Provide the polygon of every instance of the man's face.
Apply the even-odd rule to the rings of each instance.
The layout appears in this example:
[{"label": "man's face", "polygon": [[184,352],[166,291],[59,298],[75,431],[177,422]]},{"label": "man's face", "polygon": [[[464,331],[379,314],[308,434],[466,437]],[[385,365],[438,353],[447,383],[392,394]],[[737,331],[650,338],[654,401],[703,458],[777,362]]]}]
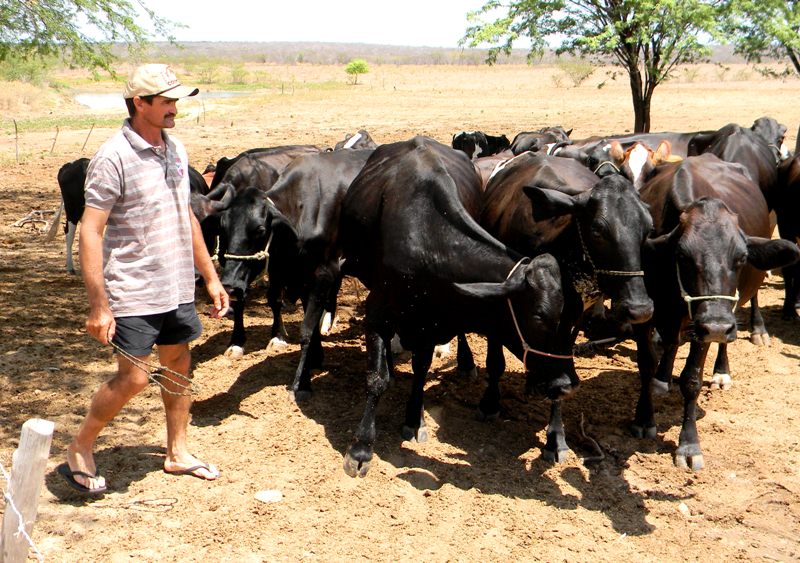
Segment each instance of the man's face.
[{"label": "man's face", "polygon": [[135,100],[137,112],[141,114],[142,119],[151,126],[161,128],[173,128],[175,125],[175,117],[177,114],[177,99],[170,98],[158,95],[154,98],[151,105],[140,99]]}]

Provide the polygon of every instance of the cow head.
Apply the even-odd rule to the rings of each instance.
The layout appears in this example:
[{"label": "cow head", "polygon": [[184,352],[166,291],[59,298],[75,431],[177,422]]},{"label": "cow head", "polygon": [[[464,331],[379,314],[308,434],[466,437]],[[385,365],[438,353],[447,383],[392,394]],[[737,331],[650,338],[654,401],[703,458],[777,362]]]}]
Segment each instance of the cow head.
[{"label": "cow head", "polygon": [[560,268],[554,257],[548,254],[543,254],[531,259],[524,259],[516,265],[503,283],[457,283],[454,288],[463,294],[480,299],[507,299],[509,312],[508,329],[516,333],[512,340],[517,340],[519,345],[511,348],[523,359],[526,370],[536,372],[537,391],[554,400],[571,394],[579,385],[571,352],[571,338],[564,338],[559,328],[564,302]]},{"label": "cow head", "polygon": [[645,144],[637,141],[626,149],[615,139],[609,145],[608,151],[610,160],[614,163],[614,168],[631,181],[638,191],[654,173],[658,165],[665,163],[682,161],[681,157],[671,155],[671,143],[666,140],[661,141],[655,151]]},{"label": "cow head", "polygon": [[789,151],[785,143],[785,137],[787,130],[786,126],[777,122],[775,119],[767,117],[760,117],[754,121],[751,130],[767,143],[772,152],[776,162],[779,163],[791,156]]},{"label": "cow head", "polygon": [[219,259],[222,269],[221,282],[232,298],[244,299],[249,286],[267,267],[272,240],[277,225],[290,225],[265,193],[252,185],[234,195],[228,207],[220,216],[220,230]]},{"label": "cow head", "polygon": [[480,131],[463,131],[454,135],[451,144],[452,148],[464,152],[470,159],[474,160],[483,154],[487,148],[488,142],[484,133]]},{"label": "cow head", "polygon": [[612,319],[620,325],[645,322],[652,316],[653,304],[645,289],[641,261],[642,246],[652,228],[652,217],[630,181],[617,174],[602,179],[590,190],[574,196],[558,191],[531,185],[522,189],[531,200],[534,219],[538,221],[565,215],[572,216],[573,235],[564,239],[569,255],[579,257],[571,275],[577,292],[587,301],[597,298],[587,292],[580,281],[588,275],[593,278],[600,291],[612,299]]},{"label": "cow head", "polygon": [[740,272],[746,264],[761,270],[776,268],[797,261],[800,255],[797,245],[783,240],[773,240],[747,236],[739,226],[737,216],[720,199],[704,197],[689,204],[681,213],[679,224],[669,233],[647,241],[645,251],[648,284],[667,284],[676,289],[685,305],[685,314],[689,323],[689,334],[693,339],[703,342],[730,342],[736,338],[736,321],[733,310],[738,300],[737,290]]}]

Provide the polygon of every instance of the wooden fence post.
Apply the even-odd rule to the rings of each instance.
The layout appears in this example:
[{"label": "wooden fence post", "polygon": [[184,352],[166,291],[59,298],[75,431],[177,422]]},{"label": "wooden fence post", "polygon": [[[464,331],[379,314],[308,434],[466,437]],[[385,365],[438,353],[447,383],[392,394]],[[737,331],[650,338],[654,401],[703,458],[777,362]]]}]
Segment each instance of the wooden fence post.
[{"label": "wooden fence post", "polygon": [[7,496],[0,539],[0,563],[17,563],[26,561],[29,549],[32,545],[24,535],[19,533],[22,526],[29,537],[37,514],[39,497],[49,456],[54,426],[53,422],[41,419],[30,419],[23,424],[19,446],[13,455],[11,477],[7,492]]}]

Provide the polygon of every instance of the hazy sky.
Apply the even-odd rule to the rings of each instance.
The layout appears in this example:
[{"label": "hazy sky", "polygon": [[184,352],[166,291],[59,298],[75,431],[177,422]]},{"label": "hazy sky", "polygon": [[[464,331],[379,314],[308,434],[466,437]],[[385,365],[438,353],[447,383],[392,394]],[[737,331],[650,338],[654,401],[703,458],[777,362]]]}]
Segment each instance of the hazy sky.
[{"label": "hazy sky", "polygon": [[386,2],[382,0],[347,0],[343,1],[299,0],[230,0],[214,3],[201,0],[170,0],[156,3],[151,1],[145,3],[163,17],[186,24],[188,28],[176,30],[175,34],[178,41],[312,41],[442,47],[455,47],[467,28],[466,13],[481,7],[486,0],[407,0],[400,2]]}]

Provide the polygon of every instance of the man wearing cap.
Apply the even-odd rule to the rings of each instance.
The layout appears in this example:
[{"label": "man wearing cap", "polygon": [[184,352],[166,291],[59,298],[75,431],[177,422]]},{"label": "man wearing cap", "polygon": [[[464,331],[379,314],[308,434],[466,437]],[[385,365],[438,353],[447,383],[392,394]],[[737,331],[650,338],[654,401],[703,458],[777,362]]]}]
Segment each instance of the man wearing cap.
[{"label": "man wearing cap", "polygon": [[107,486],[96,465],[93,454],[96,438],[128,401],[149,383],[147,361],[154,345],[158,345],[158,360],[163,369],[159,378],[167,425],[167,443],[164,472],[212,480],[220,476],[217,468],[192,456],[186,441],[191,399],[186,392],[186,381],[191,377],[189,343],[200,335],[202,329],[194,304],[194,266],[200,273],[213,303],[212,317],[221,318],[230,304],[205,247],[200,227],[189,206],[188,158],[184,145],[164,131],[175,126],[177,99],[198,94],[198,90],[182,85],[168,64],[145,64],[134,70],[123,92],[130,116],[119,131],[101,147],[89,165],[85,187],[86,206],[80,230],[80,260],[90,308],[85,329],[102,344],[111,343],[117,353],[118,372],[101,386],[92,398],[89,410],[67,452],[67,461],[57,469],[71,487],[87,494],[102,494]]}]

